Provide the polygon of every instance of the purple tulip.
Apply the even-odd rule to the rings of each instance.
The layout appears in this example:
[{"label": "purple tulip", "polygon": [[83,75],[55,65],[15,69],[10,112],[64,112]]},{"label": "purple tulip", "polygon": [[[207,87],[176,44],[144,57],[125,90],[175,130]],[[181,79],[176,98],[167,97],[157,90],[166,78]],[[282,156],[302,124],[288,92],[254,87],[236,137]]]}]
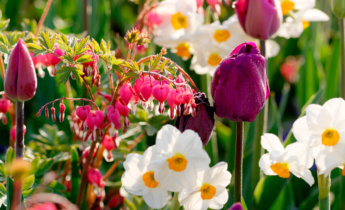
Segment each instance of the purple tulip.
[{"label": "purple tulip", "polygon": [[268,38],[273,35],[279,28],[282,21],[282,14],[280,5],[276,5],[276,0],[238,0],[234,3],[235,7],[235,11],[238,17],[240,23],[245,32],[249,35],[253,37],[262,40],[270,39]]},{"label": "purple tulip", "polygon": [[238,203],[234,203],[228,210],[243,210],[243,208],[240,202],[236,202]]},{"label": "purple tulip", "polygon": [[218,116],[229,119],[233,121],[243,121],[252,122],[263,106],[269,95],[269,89],[265,69],[265,59],[259,52],[259,50],[253,42],[248,42],[240,45],[228,56],[221,61],[214,75],[211,86],[211,92],[214,102],[215,111]]},{"label": "purple tulip", "polygon": [[6,73],[4,84],[4,88],[6,96],[10,99],[14,101],[26,101],[31,99],[35,95],[37,87],[37,82],[35,68],[29,52],[24,41],[21,39],[19,39],[17,44],[13,49],[10,55]]},{"label": "purple tulip", "polygon": [[194,96],[195,101],[196,105],[196,113],[195,117],[191,116],[191,114],[187,115],[178,116],[175,121],[175,127],[176,127],[182,132],[185,130],[190,129],[198,133],[202,141],[203,145],[207,145],[207,144],[210,139],[211,135],[214,125],[215,122],[214,117],[214,112],[213,107],[211,107],[205,93],[195,93]]}]

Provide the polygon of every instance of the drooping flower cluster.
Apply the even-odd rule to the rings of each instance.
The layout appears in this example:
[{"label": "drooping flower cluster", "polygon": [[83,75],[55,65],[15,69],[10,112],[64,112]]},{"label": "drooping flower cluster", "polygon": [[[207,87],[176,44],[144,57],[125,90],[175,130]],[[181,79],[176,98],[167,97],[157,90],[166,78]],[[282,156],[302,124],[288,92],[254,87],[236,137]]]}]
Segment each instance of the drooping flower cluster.
[{"label": "drooping flower cluster", "polygon": [[45,75],[44,71],[42,69],[43,67],[47,67],[49,72],[50,76],[56,76],[56,70],[57,72],[56,65],[58,64],[62,61],[61,60],[58,56],[62,56],[64,52],[59,47],[57,44],[55,44],[53,53],[49,53],[41,55],[33,56],[35,54],[31,53],[32,60],[34,64],[35,68],[39,69],[38,70],[38,74],[40,77],[44,77]]},{"label": "drooping flower cluster", "polygon": [[128,155],[124,164],[125,172],[122,177],[121,181],[126,190],[131,194],[143,196],[146,203],[152,208],[162,208],[169,198],[169,191],[175,192],[179,192],[178,198],[180,203],[186,209],[205,209],[209,208],[218,209],[222,208],[228,199],[228,195],[226,187],[230,182],[231,174],[227,170],[227,163],[221,162],[211,168],[209,167],[210,159],[207,154],[203,149],[200,137],[193,130],[187,130],[182,133],[177,129],[170,125],[165,125],[157,134],[156,144],[148,148],[143,155],[133,153]]},{"label": "drooping flower cluster", "polygon": [[345,144],[345,101],[340,98],[329,99],[323,106],[313,104],[309,105],[306,110],[306,116],[297,119],[293,125],[292,131],[297,141],[289,145],[284,149],[278,137],[272,134],[264,134],[261,140],[261,144],[269,153],[262,156],[260,160],[259,165],[266,175],[277,175],[283,178],[288,178],[291,172],[296,176],[302,178],[311,185],[315,182],[308,169],[313,165],[314,159],[318,170],[318,174],[323,174],[328,177],[332,170],[338,167],[342,169],[342,173],[345,177],[345,158],[344,154]]}]

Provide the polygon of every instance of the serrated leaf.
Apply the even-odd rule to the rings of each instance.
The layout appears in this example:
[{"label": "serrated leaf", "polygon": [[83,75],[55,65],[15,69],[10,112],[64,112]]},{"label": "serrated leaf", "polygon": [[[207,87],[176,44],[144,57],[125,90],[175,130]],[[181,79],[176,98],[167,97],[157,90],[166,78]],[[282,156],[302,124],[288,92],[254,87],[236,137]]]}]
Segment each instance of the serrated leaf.
[{"label": "serrated leaf", "polygon": [[68,41],[66,36],[63,34],[61,34],[62,41],[67,45],[68,45]]},{"label": "serrated leaf", "polygon": [[139,66],[137,62],[136,61],[132,61],[132,64],[134,68],[134,70],[139,71]]},{"label": "serrated leaf", "polygon": [[54,44],[55,44],[56,34],[54,34],[49,43],[49,49],[52,50],[53,50]]},{"label": "serrated leaf", "polygon": [[2,44],[0,44],[0,52],[3,53],[8,54],[9,52],[7,46],[6,46]]},{"label": "serrated leaf", "polygon": [[42,47],[36,44],[32,43],[27,43],[27,47],[30,49],[39,50],[43,50]]},{"label": "serrated leaf", "polygon": [[6,153],[6,164],[7,164],[11,163],[15,156],[15,155],[14,151],[12,147],[9,147]]},{"label": "serrated leaf", "polygon": [[91,57],[92,56],[88,54],[84,54],[80,56],[76,59],[76,62],[83,63],[92,62],[93,61]]},{"label": "serrated leaf", "polygon": [[103,54],[106,54],[107,50],[107,44],[102,38],[100,48],[102,50]]},{"label": "serrated leaf", "polygon": [[74,45],[78,47],[75,47],[75,55],[77,55],[81,53],[80,51],[84,48],[87,43],[89,39],[89,36],[85,37],[85,38],[80,40],[79,44],[77,45],[77,42],[76,45]]},{"label": "serrated leaf", "polygon": [[165,61],[161,63],[157,68],[158,69],[161,71],[163,71],[164,68],[168,63],[169,62],[171,61],[169,59],[165,59],[167,60],[163,60]]},{"label": "serrated leaf", "polygon": [[156,69],[156,68],[160,61],[162,55],[160,52],[153,61],[151,65],[150,64],[150,69]]},{"label": "serrated leaf", "polygon": [[83,81],[83,80],[81,76],[82,75],[83,75],[85,74],[81,71],[77,69],[73,69],[72,72],[72,73],[76,79],[76,80],[80,85]]},{"label": "serrated leaf", "polygon": [[4,34],[0,33],[0,41],[6,46],[10,45],[9,44],[7,36]]},{"label": "serrated leaf", "polygon": [[128,71],[122,79],[123,80],[125,80],[138,74],[138,73],[130,71],[129,73]]},{"label": "serrated leaf", "polygon": [[0,193],[4,195],[6,195],[6,191],[7,191],[5,186],[1,183],[0,184]]},{"label": "serrated leaf", "polygon": [[35,179],[35,175],[31,175],[27,177],[23,180],[22,187],[22,191],[24,191],[30,188],[34,183]]},{"label": "serrated leaf", "polygon": [[7,28],[10,21],[10,19],[6,19],[8,20],[0,21],[0,30],[5,30]]},{"label": "serrated leaf", "polygon": [[0,160],[0,173],[4,175],[5,177],[7,173],[6,170],[5,163],[4,165],[3,161]]},{"label": "serrated leaf", "polygon": [[91,44],[95,52],[98,53],[100,49],[100,47],[98,43],[95,39],[92,38]]},{"label": "serrated leaf", "polygon": [[22,190],[22,195],[25,197],[29,197],[32,193],[34,190],[35,189],[31,189],[23,191]]}]

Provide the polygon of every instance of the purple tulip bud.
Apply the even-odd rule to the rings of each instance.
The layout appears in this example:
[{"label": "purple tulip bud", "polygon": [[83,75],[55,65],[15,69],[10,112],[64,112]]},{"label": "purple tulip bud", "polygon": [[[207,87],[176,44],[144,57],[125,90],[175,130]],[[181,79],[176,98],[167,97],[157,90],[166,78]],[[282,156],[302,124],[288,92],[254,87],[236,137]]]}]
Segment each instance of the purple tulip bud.
[{"label": "purple tulip bud", "polygon": [[211,136],[215,121],[214,118],[214,111],[213,107],[211,107],[207,98],[206,97],[205,93],[195,93],[194,98],[196,106],[196,114],[194,118],[191,114],[187,115],[178,116],[175,121],[175,127],[176,127],[182,132],[185,130],[190,129],[196,132],[200,137],[202,141],[203,145],[207,145],[208,142]]},{"label": "purple tulip bud", "polygon": [[282,15],[281,6],[275,2],[277,0],[238,0],[234,3],[235,7],[235,11],[238,17],[240,23],[245,32],[249,35],[253,37],[262,40],[270,39],[268,38],[273,35],[279,28],[282,21]]},{"label": "purple tulip bud", "polygon": [[259,52],[259,50],[253,42],[248,42],[240,45],[228,56],[221,61],[214,75],[211,86],[211,92],[214,102],[215,111],[218,116],[229,119],[233,121],[243,121],[252,122],[263,106],[269,95],[269,89],[265,69],[265,59]]},{"label": "purple tulip bud", "polygon": [[37,87],[37,82],[35,69],[29,52],[24,41],[21,39],[19,39],[17,44],[13,49],[10,55],[8,64],[4,83],[4,87],[5,93],[7,97],[14,101],[26,101],[31,99],[35,95]]},{"label": "purple tulip bud", "polygon": [[243,210],[243,208],[240,202],[236,202],[238,203],[234,203],[228,210]]}]

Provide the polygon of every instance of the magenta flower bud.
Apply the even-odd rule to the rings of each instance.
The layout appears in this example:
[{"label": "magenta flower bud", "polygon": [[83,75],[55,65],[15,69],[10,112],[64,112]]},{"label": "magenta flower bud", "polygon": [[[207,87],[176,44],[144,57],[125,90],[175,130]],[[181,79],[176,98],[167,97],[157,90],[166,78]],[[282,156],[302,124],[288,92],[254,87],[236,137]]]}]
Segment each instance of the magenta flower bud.
[{"label": "magenta flower bud", "polygon": [[55,122],[56,121],[55,108],[53,107],[51,107],[51,109],[52,121]]},{"label": "magenta flower bud", "polygon": [[269,89],[265,69],[265,59],[259,52],[259,50],[253,42],[248,42],[240,45],[228,56],[221,61],[214,75],[211,86],[211,92],[214,102],[215,113],[220,117],[226,118],[235,121],[243,121],[252,122],[263,106],[269,95]]},{"label": "magenta flower bud", "polygon": [[9,111],[11,103],[10,100],[7,99],[5,95],[0,99],[0,113],[4,113],[5,114]]},{"label": "magenta flower bud", "polygon": [[64,119],[65,111],[66,108],[64,104],[63,103],[60,103],[59,107],[60,105],[60,110],[59,119],[61,123],[62,123]]},{"label": "magenta flower bud", "polygon": [[211,135],[214,125],[215,121],[214,116],[214,112],[213,107],[211,107],[209,102],[205,94],[206,93],[198,93],[194,94],[194,96],[195,101],[196,105],[196,114],[194,118],[191,114],[187,115],[183,115],[179,117],[176,118],[175,123],[175,127],[176,127],[182,132],[185,130],[190,129],[196,132],[200,137],[204,146],[207,145],[207,144],[210,139]]},{"label": "magenta flower bud", "polygon": [[245,32],[249,35],[253,37],[262,40],[270,39],[268,38],[273,35],[279,28],[282,21],[282,15],[281,6],[275,2],[277,0],[237,0],[234,4],[236,13],[238,17],[240,23]]},{"label": "magenta flower bud", "polygon": [[228,210],[243,210],[243,208],[240,202],[236,202],[238,203],[234,203]]},{"label": "magenta flower bud", "polygon": [[14,101],[26,101],[31,99],[35,95],[37,87],[37,80],[34,65],[29,52],[24,41],[20,38],[18,42],[13,49],[10,55],[7,68],[4,84],[4,88],[6,96],[10,99]]}]

